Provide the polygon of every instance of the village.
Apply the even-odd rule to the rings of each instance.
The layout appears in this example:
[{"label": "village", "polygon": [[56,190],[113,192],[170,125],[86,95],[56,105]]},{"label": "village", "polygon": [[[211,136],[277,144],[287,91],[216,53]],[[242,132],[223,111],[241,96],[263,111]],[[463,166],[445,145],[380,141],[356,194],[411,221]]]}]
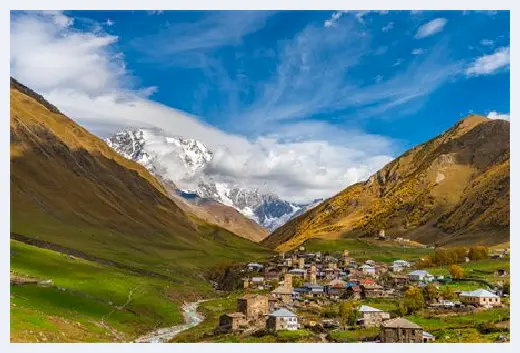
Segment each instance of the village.
[{"label": "village", "polygon": [[[433,315],[453,316],[468,315],[500,308],[508,308],[509,299],[503,287],[482,281],[480,288],[469,290],[456,290],[447,285],[458,277],[456,273],[449,275],[433,275],[417,263],[399,259],[386,263],[370,260],[358,261],[350,255],[348,249],[332,254],[305,251],[303,246],[289,253],[279,253],[264,263],[249,263],[243,270],[243,289],[246,294],[236,299],[236,311],[220,315],[214,335],[230,334],[239,336],[269,334],[306,329],[318,333],[320,337],[325,337],[327,333],[348,330],[352,332],[363,332],[368,330],[371,334],[366,337],[360,335],[359,341],[389,343],[421,343],[434,342],[437,337],[424,329],[420,324],[404,317],[418,310],[426,310]],[[394,303],[396,310],[376,309],[377,303]],[[508,275],[507,270],[501,269],[495,275],[501,277]],[[506,334],[500,334],[496,341],[508,341]]]}]

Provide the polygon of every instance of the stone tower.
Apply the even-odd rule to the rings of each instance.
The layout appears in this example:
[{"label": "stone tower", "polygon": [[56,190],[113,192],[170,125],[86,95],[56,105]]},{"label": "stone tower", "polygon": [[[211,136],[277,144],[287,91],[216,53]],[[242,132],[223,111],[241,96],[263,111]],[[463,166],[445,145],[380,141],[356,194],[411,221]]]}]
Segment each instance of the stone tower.
[{"label": "stone tower", "polygon": [[312,284],[316,284],[317,282],[316,278],[317,274],[317,270],[315,265],[313,263],[310,267],[309,282]]},{"label": "stone tower", "polygon": [[292,274],[285,274],[284,279],[284,287],[289,290],[292,290],[293,288],[293,280],[292,282],[293,277]]}]

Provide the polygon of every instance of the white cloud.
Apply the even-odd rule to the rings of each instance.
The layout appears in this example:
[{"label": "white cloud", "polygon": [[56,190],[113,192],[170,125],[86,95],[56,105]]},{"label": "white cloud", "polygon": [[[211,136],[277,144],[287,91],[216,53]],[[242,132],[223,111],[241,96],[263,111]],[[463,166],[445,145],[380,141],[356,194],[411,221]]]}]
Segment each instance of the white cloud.
[{"label": "white cloud", "polygon": [[[244,186],[270,190],[291,201],[306,202],[317,198],[330,196],[352,183],[363,179],[391,160],[395,142],[382,136],[376,136],[352,129],[341,130],[327,124],[318,122],[300,122],[293,124],[269,124],[257,138],[247,138],[225,132],[203,122],[198,118],[155,102],[147,98],[157,88],[153,87],[138,87],[126,68],[123,54],[115,50],[118,38],[102,32],[81,32],[71,27],[73,20],[61,13],[52,15],[30,14],[23,13],[13,16],[11,26],[11,74],[25,84],[39,92],[66,114],[100,136],[104,137],[122,127],[157,127],[169,134],[196,138],[215,151],[214,174],[224,178],[240,181]],[[297,78],[291,83],[301,91],[305,84]],[[290,69],[287,63],[279,69],[281,76],[289,80],[288,72],[283,72],[284,68]],[[271,100],[276,96],[268,95]]]},{"label": "white cloud", "polygon": [[481,45],[486,46],[492,46],[494,45],[494,41],[489,39],[482,39],[480,42]]},{"label": "white cloud", "polygon": [[468,66],[465,72],[467,76],[471,76],[490,75],[499,72],[500,70],[508,68],[510,64],[510,47],[501,47],[496,50],[493,54],[485,55],[478,58],[472,63]]},{"label": "white cloud", "polygon": [[417,49],[413,49],[412,52],[413,55],[420,55],[424,54],[425,50],[424,52],[424,49],[420,48],[415,48]]},{"label": "white cloud", "polygon": [[400,66],[404,61],[402,58],[398,58],[392,65],[394,67]]},{"label": "white cloud", "polygon": [[[337,27],[337,24],[340,19],[347,14],[352,14],[358,23],[363,24],[365,24],[365,17],[370,13],[375,12],[373,11],[358,11],[340,10],[342,11],[337,11],[332,14],[331,17],[324,22],[324,27],[328,28],[333,27]],[[382,15],[385,13],[378,12]]]},{"label": "white cloud", "polygon": [[433,20],[421,26],[420,26],[416,33],[415,38],[418,39],[429,37],[442,31],[447,22],[447,19],[443,18],[437,18]]},{"label": "white cloud", "polygon": [[388,24],[383,27],[382,26],[382,30],[383,32],[387,32],[394,28],[394,22],[389,22]]},{"label": "white cloud", "polygon": [[337,26],[337,22],[341,17],[347,13],[347,11],[341,10],[343,11],[338,11],[333,13],[331,17],[324,22],[324,27],[330,28],[331,27],[335,27]]},{"label": "white cloud", "polygon": [[266,22],[273,12],[267,11],[241,11],[239,15],[233,11],[223,11],[219,12],[209,12],[198,22],[180,22],[172,24],[157,33],[135,39],[132,44],[138,49],[151,57],[162,59],[166,56],[172,57],[176,55],[183,61],[178,61],[179,64],[190,66],[205,66],[207,58],[203,53],[218,47],[231,46],[240,44],[244,37],[264,27]]},{"label": "white cloud", "polygon": [[490,119],[498,119],[510,121],[510,114],[500,114],[495,111],[492,111],[488,113],[487,117]]},{"label": "white cloud", "polygon": [[105,25],[109,27],[113,26],[115,23],[114,21],[109,18],[105,21]]}]

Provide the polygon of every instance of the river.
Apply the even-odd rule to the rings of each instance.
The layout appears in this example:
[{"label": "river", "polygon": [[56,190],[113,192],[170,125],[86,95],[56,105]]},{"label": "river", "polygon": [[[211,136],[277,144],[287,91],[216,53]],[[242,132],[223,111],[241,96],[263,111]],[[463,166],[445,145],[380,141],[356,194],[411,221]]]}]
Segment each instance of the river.
[{"label": "river", "polygon": [[198,301],[185,303],[182,307],[183,315],[186,323],[180,325],[158,329],[138,338],[133,342],[138,343],[162,343],[167,342],[176,336],[181,332],[198,325],[206,318],[196,311],[200,303],[205,300],[200,300]]}]

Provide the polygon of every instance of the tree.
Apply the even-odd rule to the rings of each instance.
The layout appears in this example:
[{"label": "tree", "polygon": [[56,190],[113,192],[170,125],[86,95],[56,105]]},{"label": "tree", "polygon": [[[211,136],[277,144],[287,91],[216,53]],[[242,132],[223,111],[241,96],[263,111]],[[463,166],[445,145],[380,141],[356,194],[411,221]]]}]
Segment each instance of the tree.
[{"label": "tree", "polygon": [[451,275],[454,279],[460,279],[464,277],[464,269],[460,266],[456,265],[452,265],[449,267],[449,271]]},{"label": "tree", "polygon": [[302,287],[304,283],[304,280],[300,277],[294,276],[292,279],[292,284],[293,288],[295,288]]},{"label": "tree", "polygon": [[438,300],[439,296],[439,292],[435,286],[433,284],[429,283],[423,290],[424,294],[423,294],[425,299],[429,302],[435,302]]},{"label": "tree", "polygon": [[417,287],[410,287],[405,291],[404,305],[408,315],[424,307],[425,303],[424,297],[421,289]]},{"label": "tree", "polygon": [[478,260],[487,258],[488,254],[488,249],[484,246],[477,246],[469,249],[468,253],[468,257],[472,260]]},{"label": "tree", "polygon": [[457,297],[454,289],[452,286],[445,286],[441,294],[441,295],[444,300],[451,300],[456,298]]},{"label": "tree", "polygon": [[398,304],[396,311],[396,314],[399,316],[405,316],[407,313],[407,309],[403,301],[400,301]]},{"label": "tree", "polygon": [[467,248],[463,247],[458,247],[454,248],[455,253],[456,253],[458,258],[458,262],[463,262],[465,257],[467,256],[468,250]]},{"label": "tree", "polygon": [[344,328],[348,325],[352,326],[356,324],[358,316],[357,306],[355,302],[351,301],[345,301],[340,304],[339,309],[339,315],[341,319],[341,323],[343,328]]},{"label": "tree", "polygon": [[509,295],[510,293],[510,281],[508,280],[504,283],[503,288],[503,293]]},{"label": "tree", "polygon": [[431,256],[425,256],[425,257],[420,259],[416,264],[417,268],[421,268],[420,269],[432,267],[433,263],[433,260]]}]

